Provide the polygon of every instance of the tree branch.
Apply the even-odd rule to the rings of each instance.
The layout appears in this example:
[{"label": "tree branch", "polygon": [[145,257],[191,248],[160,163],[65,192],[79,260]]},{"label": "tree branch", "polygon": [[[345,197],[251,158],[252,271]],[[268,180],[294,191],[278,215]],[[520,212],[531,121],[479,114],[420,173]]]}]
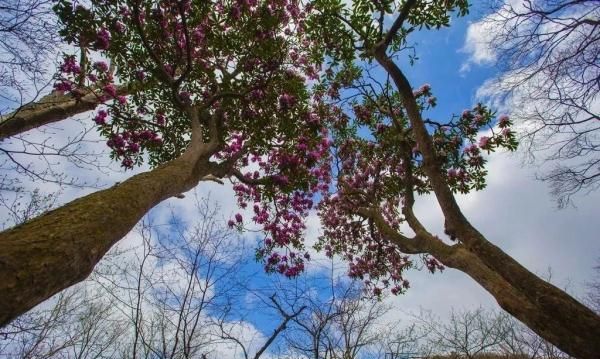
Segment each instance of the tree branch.
[{"label": "tree branch", "polygon": [[416,4],[416,0],[407,0],[401,10],[399,15],[394,22],[388,31],[383,39],[375,45],[374,49],[376,52],[380,51],[385,52],[400,29],[407,18],[412,8]]}]

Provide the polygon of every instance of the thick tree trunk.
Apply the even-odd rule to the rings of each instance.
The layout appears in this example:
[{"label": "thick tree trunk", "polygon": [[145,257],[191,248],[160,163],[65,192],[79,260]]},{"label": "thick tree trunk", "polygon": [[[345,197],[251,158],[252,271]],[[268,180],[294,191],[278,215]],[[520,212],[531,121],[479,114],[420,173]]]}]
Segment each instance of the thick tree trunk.
[{"label": "thick tree trunk", "polygon": [[148,210],[164,200],[193,188],[208,170],[208,161],[200,162],[198,151],[187,150],[182,156],[151,171],[137,175],[118,185],[75,200],[55,210],[0,234],[0,327],[56,293],[86,278],[91,272],[96,264],[115,243],[125,236]]},{"label": "thick tree trunk", "polygon": [[[464,272],[475,280],[491,294],[502,308],[536,332],[541,337],[547,340],[565,352],[577,358],[598,358],[600,353],[600,317],[564,292],[552,285],[542,280],[524,268],[518,275],[509,281],[504,275],[503,271],[499,271],[489,265],[476,254],[464,247],[456,251],[452,256],[446,257],[431,253],[447,266]],[[512,284],[519,281],[532,285],[528,289]],[[507,255],[499,249],[497,250],[503,255]]]},{"label": "thick tree trunk", "polygon": [[391,76],[401,95],[417,143],[424,157],[424,168],[446,220],[446,229],[453,233],[462,243],[451,254],[433,251],[429,252],[448,266],[465,272],[492,294],[502,308],[524,323],[536,333],[556,346],[567,354],[580,358],[600,359],[600,316],[563,291],[536,276],[496,246],[491,243],[469,223],[460,209],[439,167],[431,138],[421,117],[419,109],[412,93],[412,88],[404,75],[394,62],[384,52],[380,51],[376,54],[376,59]]},{"label": "thick tree trunk", "polygon": [[[0,118],[0,140],[17,135],[38,127],[63,120],[84,112],[92,110],[97,107],[100,103],[98,94],[91,92],[87,94],[80,99],[75,99],[71,94],[61,94],[56,92],[52,92],[42,98],[38,101],[25,105],[10,113]],[[117,87],[117,95],[125,95],[135,90],[133,87],[124,85]]]}]

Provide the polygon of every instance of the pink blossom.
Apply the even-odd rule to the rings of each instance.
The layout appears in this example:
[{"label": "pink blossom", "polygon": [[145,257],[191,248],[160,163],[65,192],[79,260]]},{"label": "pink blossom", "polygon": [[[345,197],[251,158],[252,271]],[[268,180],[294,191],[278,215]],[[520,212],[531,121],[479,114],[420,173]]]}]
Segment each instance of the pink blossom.
[{"label": "pink blossom", "polygon": [[106,123],[106,119],[108,115],[108,113],[104,110],[100,110],[94,118],[95,123],[99,125],[107,124]]},{"label": "pink blossom", "polygon": [[181,102],[187,104],[191,103],[191,93],[187,91],[181,91],[178,96]]},{"label": "pink blossom", "polygon": [[479,140],[479,147],[483,148],[487,148],[489,144],[490,140],[490,138],[486,136],[482,136]]},{"label": "pink blossom", "polygon": [[69,56],[65,58],[64,62],[61,66],[60,68],[61,72],[65,73],[66,74],[79,74],[81,70],[79,65],[76,62],[74,57],[73,56]]},{"label": "pink blossom", "polygon": [[279,103],[281,108],[284,109],[289,109],[293,107],[296,103],[296,98],[290,94],[284,93],[279,98]]},{"label": "pink blossom", "polygon": [[102,61],[98,61],[93,64],[94,69],[95,69],[100,72],[104,72],[108,71],[109,67],[106,62]]},{"label": "pink blossom", "polygon": [[110,33],[106,28],[102,27],[97,33],[96,36],[95,47],[100,50],[107,50],[110,44]]},{"label": "pink blossom", "polygon": [[127,169],[128,169],[132,168],[134,163],[132,159],[130,158],[124,158],[122,161],[121,166]]},{"label": "pink blossom", "polygon": [[130,151],[135,153],[139,152],[140,147],[138,143],[129,143],[127,146],[127,147]]},{"label": "pink blossom", "polygon": [[114,98],[117,94],[117,90],[114,84],[108,84],[103,87],[103,91],[108,95]]},{"label": "pink blossom", "polygon": [[115,29],[118,31],[116,32],[123,33],[125,30],[125,25],[120,21],[116,21],[115,24]]},{"label": "pink blossom", "polygon": [[501,128],[507,127],[510,123],[510,120],[508,116],[506,115],[501,115],[498,120],[498,126]]},{"label": "pink blossom", "polygon": [[56,91],[64,92],[68,92],[72,90],[73,88],[72,83],[68,81],[59,81],[54,84],[54,86],[53,86]]}]

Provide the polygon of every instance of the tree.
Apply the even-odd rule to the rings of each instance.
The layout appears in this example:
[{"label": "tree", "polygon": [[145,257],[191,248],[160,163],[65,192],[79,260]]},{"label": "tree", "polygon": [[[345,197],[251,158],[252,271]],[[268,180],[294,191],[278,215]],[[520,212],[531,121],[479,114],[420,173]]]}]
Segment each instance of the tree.
[{"label": "tree", "polygon": [[[102,87],[102,93],[93,92],[103,101],[110,100],[107,110],[99,110],[95,120],[113,150],[113,156],[121,160],[124,167],[130,167],[142,160],[140,150],[148,151],[154,170],[134,177],[116,186],[81,198],[43,216],[2,233],[0,269],[7,280],[2,283],[0,323],[6,322],[58,291],[85,278],[100,258],[152,207],[164,200],[193,188],[201,181],[233,177],[240,181],[260,183],[265,193],[254,193],[265,201],[262,224],[281,234],[278,239],[282,243],[299,240],[301,229],[300,220],[312,205],[310,198],[320,181],[327,178],[327,142],[317,104],[310,104],[303,79],[291,66],[313,77],[316,73],[314,62],[319,60],[319,49],[299,31],[294,35],[280,35],[301,28],[305,12],[293,4],[284,9],[275,9],[268,3],[241,5],[234,3],[222,5],[212,3],[194,4],[194,12],[188,3],[155,5],[133,1],[122,4],[95,4],[90,10],[64,1],[55,7],[64,25],[63,35],[85,51],[96,50],[111,59],[120,81],[138,83],[146,89],[127,98],[119,95],[115,77],[105,62],[87,64],[85,59],[78,64],[73,57],[67,57],[61,68],[65,77],[54,85],[56,90],[66,92],[80,101],[94,88]],[[263,179],[240,173],[240,166],[248,162],[250,155],[255,160],[265,156],[270,158],[269,162],[259,161]],[[303,255],[288,257],[285,269],[291,274],[301,270]],[[310,158],[298,158],[296,145],[311,153]],[[267,212],[273,200],[279,211],[270,218]],[[307,176],[314,168],[322,168],[319,176]],[[69,225],[67,218],[79,218]],[[228,26],[233,22],[239,23],[234,29]]]},{"label": "tree", "polygon": [[429,333],[422,326],[415,323],[411,323],[407,326],[400,329],[395,326],[391,326],[381,334],[381,340],[376,344],[373,353],[373,357],[380,359],[394,359],[409,356],[431,358],[435,353],[435,347],[430,344],[427,337]]},{"label": "tree", "polygon": [[482,44],[498,64],[502,73],[485,87],[484,94],[507,102],[514,118],[518,120],[524,148],[532,158],[539,158],[554,167],[540,175],[541,179],[550,183],[552,193],[557,199],[560,207],[568,204],[572,196],[580,191],[589,192],[597,189],[600,183],[600,166],[598,134],[598,96],[600,89],[597,82],[600,71],[597,56],[600,46],[600,5],[595,1],[526,1],[516,3],[505,1],[494,7],[494,11],[475,26],[483,33]]},{"label": "tree", "polygon": [[[414,90],[401,68],[394,62],[394,58],[405,45],[409,34],[419,28],[448,26],[451,10],[460,15],[466,13],[468,4],[464,1],[425,2],[411,0],[402,3],[390,2],[377,3],[355,2],[351,8],[320,2],[318,9],[323,15],[319,25],[311,28],[324,39],[338,75],[331,78],[328,94],[338,102],[340,87],[353,85],[352,80],[361,73],[355,57],[378,63],[389,79],[375,96],[362,96],[363,102],[350,103],[349,115],[339,109],[339,123],[348,123],[351,113],[356,126],[361,126],[370,132],[368,138],[339,125],[337,134],[339,172],[336,193],[325,199],[321,206],[321,215],[325,230],[321,245],[329,254],[340,253],[350,261],[350,275],[368,280],[376,294],[392,284],[395,292],[401,292],[407,285],[401,273],[412,264],[404,254],[433,255],[424,261],[431,271],[443,268],[442,264],[465,272],[492,294],[501,307],[568,354],[580,357],[596,357],[600,351],[596,338],[600,335],[600,318],[592,311],[561,290],[537,277],[489,241],[467,220],[456,202],[454,193],[484,188],[483,152],[489,152],[502,147],[514,150],[516,145],[508,117],[498,117],[497,127],[493,129],[494,113],[481,104],[446,122],[425,119],[423,112],[436,104],[429,85]],[[428,231],[413,212],[415,193],[433,192],[445,218],[445,228],[449,241],[443,240]],[[400,233],[399,222],[406,222],[415,234],[412,238]],[[487,127],[492,135],[477,138],[478,129]],[[387,15],[397,13],[396,18],[389,28],[384,20]]]},{"label": "tree", "polygon": [[280,321],[258,346],[243,334],[251,329],[247,323],[238,317],[248,310],[238,303],[240,297],[256,293],[244,286],[245,278],[239,274],[240,267],[244,265],[244,246],[238,235],[218,218],[219,208],[208,199],[196,197],[196,218],[193,223],[182,222],[174,212],[167,223],[155,223],[147,215],[135,231],[135,238],[128,246],[116,248],[107,255],[86,281],[58,294],[40,307],[18,318],[0,332],[0,356],[27,358],[97,358],[146,358],[150,357],[173,358],[215,358],[222,354],[230,341],[243,349],[246,359],[250,353],[249,343],[257,349],[252,358],[259,359],[286,328],[286,324],[304,309],[291,313],[274,309],[276,320]]},{"label": "tree", "polygon": [[422,311],[418,315],[413,315],[414,323],[418,331],[425,333],[424,339],[428,348],[436,355],[443,355],[456,356],[461,358],[496,357],[510,358],[555,359],[568,357],[551,344],[538,336],[505,312],[480,307],[476,309],[458,310],[452,309],[449,317],[444,319],[434,316],[430,313]]},{"label": "tree", "polygon": [[0,5],[2,12],[0,16],[0,32],[3,36],[0,40],[0,96],[3,100],[3,106],[28,102],[47,86],[50,75],[46,68],[50,57],[55,53],[58,43],[57,21],[51,9],[52,2],[47,0],[27,0],[23,1],[7,0],[1,0]]},{"label": "tree", "polygon": [[[501,345],[506,342],[512,331],[514,323],[507,314],[487,311],[481,307],[474,310],[457,311],[453,309],[447,321],[437,318],[422,314],[419,319],[429,334],[429,341],[434,348],[436,353],[456,354],[469,359],[488,353],[499,353]],[[523,352],[512,352],[506,354],[523,354]]]},{"label": "tree", "polygon": [[116,302],[102,297],[104,293],[100,290],[83,285],[76,288],[69,289],[60,293],[43,306],[21,316],[0,331],[0,356],[11,358],[85,358],[102,356],[105,357],[114,357],[120,352],[122,340],[126,327],[120,324],[116,319],[113,312]]},{"label": "tree", "polygon": [[[66,162],[71,165],[88,169],[105,170],[104,162],[98,159],[103,155],[86,150],[86,138],[90,131],[90,126],[83,126],[78,134],[74,132],[79,128],[73,121],[60,130],[68,133],[63,141],[54,140],[58,128],[37,130],[25,135],[25,131],[54,121],[53,116],[69,114],[68,107],[54,101],[61,97],[53,93],[38,100],[40,96],[47,92],[55,72],[56,66],[55,62],[59,48],[58,20],[52,9],[52,1],[42,0],[27,0],[23,1],[3,0],[0,4],[0,32],[3,36],[0,40],[0,96],[2,103],[0,110],[0,201],[5,202],[15,201],[19,198],[37,195],[27,190],[28,182],[34,182],[36,186],[41,182],[62,186],[94,187],[94,186],[64,173],[60,167]],[[62,96],[74,102],[72,96]],[[52,116],[38,116],[43,114]]]},{"label": "tree", "polygon": [[392,308],[381,302],[377,298],[363,299],[363,285],[358,281],[349,281],[345,278],[323,278],[318,275],[306,275],[292,282],[279,283],[276,287],[281,303],[276,304],[279,310],[305,308],[301,313],[291,320],[286,331],[283,336],[285,340],[285,351],[287,355],[305,358],[334,359],[347,359],[368,357],[377,345],[384,341],[386,331],[382,329],[382,321]]}]

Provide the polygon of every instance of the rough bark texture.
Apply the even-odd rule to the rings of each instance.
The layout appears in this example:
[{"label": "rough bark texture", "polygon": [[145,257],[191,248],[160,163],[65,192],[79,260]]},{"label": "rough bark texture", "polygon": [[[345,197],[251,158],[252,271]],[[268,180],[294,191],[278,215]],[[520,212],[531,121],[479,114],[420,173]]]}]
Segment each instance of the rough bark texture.
[{"label": "rough bark texture", "polygon": [[[29,130],[45,125],[63,120],[73,116],[96,108],[100,103],[98,94],[91,92],[87,94],[80,99],[75,99],[71,94],[61,94],[53,91],[36,102],[25,105],[19,108],[11,113],[0,118],[0,140],[23,133]],[[117,95],[125,95],[135,90],[134,87],[123,85],[117,88]]]},{"label": "rough bark texture", "polygon": [[[376,59],[391,76],[401,95],[417,143],[424,157],[424,168],[446,220],[446,229],[458,238],[461,244],[454,246],[440,245],[438,240],[432,237],[428,242],[437,243],[426,250],[448,266],[465,272],[492,294],[502,308],[524,323],[539,335],[570,355],[580,358],[600,358],[600,317],[591,310],[563,291],[536,276],[496,246],[491,243],[469,223],[461,211],[440,169],[431,138],[423,121],[409,82],[399,68],[385,53],[385,47],[376,52]],[[398,238],[400,242],[407,238]]]},{"label": "rough bark texture", "polygon": [[184,155],[151,171],[137,175],[118,185],[80,198],[46,214],[0,234],[0,327],[54,294],[86,278],[91,272],[96,264],[115,243],[125,236],[146,212],[163,200],[193,188],[206,173],[208,166],[207,161],[199,163],[198,154],[187,151]]}]

